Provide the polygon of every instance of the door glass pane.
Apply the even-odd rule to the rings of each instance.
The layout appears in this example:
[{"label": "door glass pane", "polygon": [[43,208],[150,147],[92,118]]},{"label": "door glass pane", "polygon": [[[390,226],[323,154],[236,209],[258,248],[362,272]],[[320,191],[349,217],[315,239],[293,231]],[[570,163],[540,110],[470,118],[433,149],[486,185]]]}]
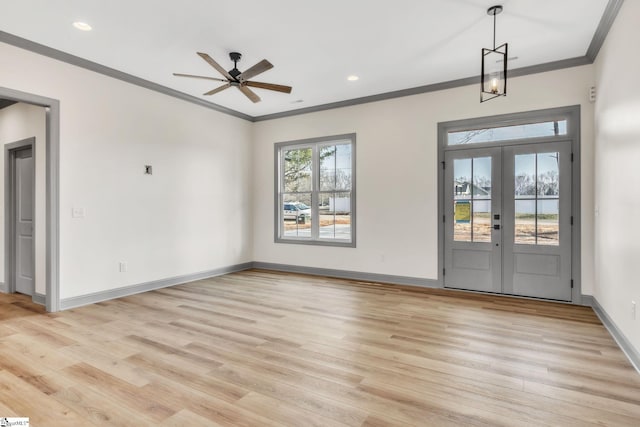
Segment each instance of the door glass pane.
[{"label": "door glass pane", "polygon": [[491,199],[491,157],[484,157],[482,158],[473,158],[473,184],[474,182],[473,195],[474,199]]},{"label": "door glass pane", "polygon": [[454,159],[454,181],[453,185],[454,197],[454,240],[468,242],[472,241],[471,230],[471,200],[472,194],[470,185],[472,173],[472,159]]},{"label": "door glass pane", "polygon": [[536,200],[515,200],[515,244],[529,244],[536,245]]},{"label": "door glass pane", "polygon": [[472,225],[472,240],[475,242],[491,242],[491,193],[492,189],[491,174],[491,157],[473,158],[473,186],[472,197],[473,201],[472,206],[473,210]]},{"label": "door glass pane", "polygon": [[559,246],[559,199],[547,200],[538,200],[537,219],[537,245],[546,245]]},{"label": "door glass pane", "polygon": [[550,153],[539,153],[537,156],[537,193],[540,198],[559,197],[559,152],[552,152]]},{"label": "door glass pane", "polygon": [[559,245],[559,153],[555,152],[520,155],[515,156],[514,198],[515,202],[515,243],[520,244],[543,245]]},{"label": "door glass pane", "polygon": [[491,242],[491,200],[473,200],[472,207],[473,207],[472,230],[473,228],[472,240],[475,242]]},{"label": "door glass pane", "polygon": [[468,242],[491,242],[491,204],[492,184],[491,179],[492,161],[491,157],[480,157],[468,159],[454,159],[454,240]]},{"label": "door glass pane", "polygon": [[529,154],[525,155],[515,155],[515,195],[516,199],[523,198],[527,198],[536,195],[536,154]]}]

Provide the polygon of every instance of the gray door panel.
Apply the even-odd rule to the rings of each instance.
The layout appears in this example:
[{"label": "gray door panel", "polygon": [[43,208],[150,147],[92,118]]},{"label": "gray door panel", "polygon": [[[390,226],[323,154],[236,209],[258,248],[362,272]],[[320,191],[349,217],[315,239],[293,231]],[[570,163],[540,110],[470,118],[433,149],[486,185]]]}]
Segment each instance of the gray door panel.
[{"label": "gray door panel", "polygon": [[505,179],[503,183],[504,223],[504,263],[503,286],[504,293],[517,295],[571,301],[571,145],[568,141],[559,143],[533,144],[523,146],[505,147],[503,151],[503,165]]},{"label": "gray door panel", "polygon": [[445,151],[445,218],[444,283],[446,287],[567,301],[571,301],[571,143],[561,142]]},{"label": "gray door panel", "polygon": [[493,229],[494,222],[493,215],[500,215],[500,189],[501,173],[499,148],[460,150],[445,153],[445,266],[444,287],[490,292],[501,292],[501,249],[500,245],[501,231]]}]

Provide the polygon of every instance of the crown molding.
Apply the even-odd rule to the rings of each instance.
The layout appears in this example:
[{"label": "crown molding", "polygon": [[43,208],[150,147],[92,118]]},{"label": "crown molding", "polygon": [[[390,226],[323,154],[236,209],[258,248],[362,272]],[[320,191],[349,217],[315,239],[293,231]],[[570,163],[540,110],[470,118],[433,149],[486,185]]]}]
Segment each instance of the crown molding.
[{"label": "crown molding", "polygon": [[[281,112],[257,116],[252,116],[214,103],[208,102],[196,97],[85,59],[5,32],[0,31],[0,41],[42,55],[83,68],[170,96],[210,109],[235,117],[252,122],[264,121],[351,106],[460,87],[476,84],[480,81],[478,76],[470,77],[390,92]],[[509,77],[516,77],[590,64],[594,62],[616,18],[624,0],[609,0],[604,12],[587,51],[584,56],[509,70]]]},{"label": "crown molding", "polygon": [[598,54],[613,24],[624,1],[625,0],[609,0],[602,17],[592,39],[585,56],[593,63],[596,59]]},{"label": "crown molding", "polygon": [[218,105],[150,81],[135,76],[103,65],[35,42],[28,40],[6,32],[0,31],[0,41],[35,53],[98,73],[176,98],[235,117],[250,121],[253,121],[253,117],[249,115]]}]

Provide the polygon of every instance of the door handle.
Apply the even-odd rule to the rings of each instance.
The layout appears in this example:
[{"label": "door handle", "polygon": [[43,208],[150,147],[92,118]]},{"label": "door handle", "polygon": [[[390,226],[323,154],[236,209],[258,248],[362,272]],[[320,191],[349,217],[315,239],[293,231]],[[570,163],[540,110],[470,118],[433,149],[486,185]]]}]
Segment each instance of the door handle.
[{"label": "door handle", "polygon": [[500,226],[499,224],[495,224],[493,227],[494,230],[500,230]]}]

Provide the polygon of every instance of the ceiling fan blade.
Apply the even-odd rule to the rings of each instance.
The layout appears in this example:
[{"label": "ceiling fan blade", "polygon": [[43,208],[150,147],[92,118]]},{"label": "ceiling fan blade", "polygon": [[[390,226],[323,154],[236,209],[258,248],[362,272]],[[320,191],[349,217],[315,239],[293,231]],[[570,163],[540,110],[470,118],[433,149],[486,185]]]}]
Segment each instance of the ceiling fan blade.
[{"label": "ceiling fan blade", "polygon": [[226,84],[221,86],[203,94],[203,95],[207,96],[208,95],[212,95],[222,91],[230,87],[232,85],[229,83]]},{"label": "ceiling fan blade", "polygon": [[258,63],[241,73],[237,78],[242,81],[246,81],[255,76],[274,67],[268,60],[264,59]]},{"label": "ceiling fan blade", "polygon": [[205,53],[197,52],[197,54],[201,57],[215,69],[226,78],[229,80],[234,80],[232,76],[214,60],[209,55]]},{"label": "ceiling fan blade", "polygon": [[254,87],[287,93],[291,93],[292,87],[288,86],[268,83],[250,81],[245,82],[246,86]]},{"label": "ceiling fan blade", "polygon": [[227,80],[219,78],[210,77],[206,76],[193,75],[189,74],[177,73],[173,73],[174,76],[185,77],[196,78],[210,80],[224,82],[228,81]]},{"label": "ceiling fan blade", "polygon": [[241,86],[237,86],[239,90],[253,102],[256,103],[261,101],[260,97],[257,94],[247,87],[243,85],[239,85]]}]

